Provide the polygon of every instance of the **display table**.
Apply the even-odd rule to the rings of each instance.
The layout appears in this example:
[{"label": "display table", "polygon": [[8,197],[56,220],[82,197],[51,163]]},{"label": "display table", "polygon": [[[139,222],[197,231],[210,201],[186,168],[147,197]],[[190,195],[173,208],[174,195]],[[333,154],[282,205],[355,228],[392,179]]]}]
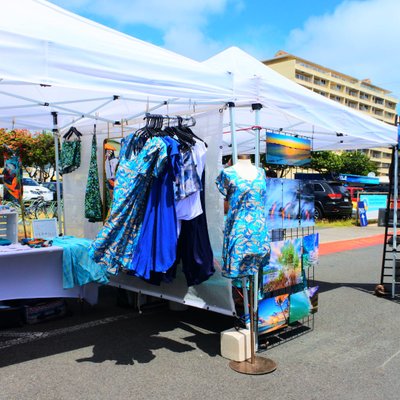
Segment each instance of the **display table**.
[{"label": "display table", "polygon": [[63,248],[55,246],[44,248],[31,248],[17,244],[8,246],[0,246],[0,300],[32,298],[51,298],[55,297],[72,298],[82,298],[91,304],[97,304],[98,288],[98,283],[91,283],[81,286],[76,286],[71,289],[63,289],[63,268],[62,264]]}]

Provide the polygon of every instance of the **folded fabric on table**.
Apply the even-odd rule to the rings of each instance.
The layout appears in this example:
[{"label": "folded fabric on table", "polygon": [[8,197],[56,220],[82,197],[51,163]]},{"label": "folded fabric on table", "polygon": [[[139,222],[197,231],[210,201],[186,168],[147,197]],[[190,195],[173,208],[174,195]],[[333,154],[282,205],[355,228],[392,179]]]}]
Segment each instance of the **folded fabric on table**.
[{"label": "folded fabric on table", "polygon": [[63,288],[67,289],[93,282],[104,284],[108,283],[107,271],[105,267],[96,263],[89,257],[88,250],[92,241],[84,238],[78,238],[71,236],[65,236],[53,239],[53,245],[58,246],[63,248]]}]

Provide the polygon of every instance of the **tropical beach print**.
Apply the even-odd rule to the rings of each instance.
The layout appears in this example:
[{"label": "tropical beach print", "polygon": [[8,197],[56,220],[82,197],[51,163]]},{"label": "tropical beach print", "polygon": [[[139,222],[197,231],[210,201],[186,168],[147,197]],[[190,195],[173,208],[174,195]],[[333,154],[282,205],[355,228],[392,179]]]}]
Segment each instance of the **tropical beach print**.
[{"label": "tropical beach print", "polygon": [[315,267],[318,263],[319,257],[319,233],[315,233],[310,235],[304,236],[303,241],[303,254],[302,258],[303,264],[303,269],[307,269],[311,267]]},{"label": "tropical beach print", "polygon": [[289,314],[289,294],[286,294],[270,298],[265,299],[259,302],[258,311],[258,330],[260,334],[268,333],[281,328],[287,326],[288,322]]},{"label": "tropical beach print", "polygon": [[282,241],[271,242],[271,251],[269,264],[263,268],[263,293],[270,292],[301,283],[302,283],[301,253],[302,247],[302,243],[301,238],[295,238]]}]

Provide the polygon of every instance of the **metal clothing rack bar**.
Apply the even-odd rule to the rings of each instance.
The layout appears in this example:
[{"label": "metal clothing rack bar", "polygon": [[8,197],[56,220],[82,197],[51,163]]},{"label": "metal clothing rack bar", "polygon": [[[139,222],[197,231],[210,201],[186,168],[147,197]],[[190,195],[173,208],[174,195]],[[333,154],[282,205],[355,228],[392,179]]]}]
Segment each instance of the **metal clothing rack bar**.
[{"label": "metal clothing rack bar", "polygon": [[183,117],[175,115],[174,116],[158,114],[145,113],[145,115],[144,119],[146,120],[150,120],[153,118],[163,118],[161,119],[166,120],[169,122],[175,122],[183,124],[188,127],[195,126],[196,122],[195,118],[191,116],[189,117]]}]

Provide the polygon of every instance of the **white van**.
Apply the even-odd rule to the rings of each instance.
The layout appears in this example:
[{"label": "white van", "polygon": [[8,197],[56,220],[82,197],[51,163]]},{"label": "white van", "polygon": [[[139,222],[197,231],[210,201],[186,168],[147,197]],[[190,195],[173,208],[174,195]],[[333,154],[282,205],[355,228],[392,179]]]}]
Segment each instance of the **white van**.
[{"label": "white van", "polygon": [[[22,178],[23,190],[23,201],[30,201],[38,198],[41,196],[46,201],[53,201],[53,193],[48,189],[41,185],[37,182],[31,178],[24,177]],[[0,175],[0,198],[4,197],[3,177],[4,176]]]}]

